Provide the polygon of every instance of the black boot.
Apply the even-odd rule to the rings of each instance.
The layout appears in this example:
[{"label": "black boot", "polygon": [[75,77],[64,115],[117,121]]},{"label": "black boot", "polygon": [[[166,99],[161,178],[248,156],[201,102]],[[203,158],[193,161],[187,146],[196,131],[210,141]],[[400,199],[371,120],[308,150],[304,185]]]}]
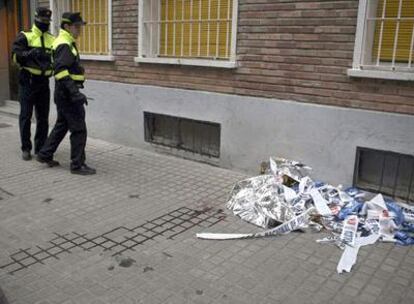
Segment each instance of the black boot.
[{"label": "black boot", "polygon": [[22,151],[22,159],[26,161],[28,161],[32,159],[32,157],[30,151]]},{"label": "black boot", "polygon": [[47,159],[43,158],[39,155],[37,155],[36,159],[38,162],[47,164],[50,167],[55,167],[60,165],[60,163],[59,162],[52,159]]},{"label": "black boot", "polygon": [[85,164],[84,163],[81,167],[73,168],[71,168],[71,172],[72,174],[85,175],[92,175],[96,174],[96,170],[95,169],[90,167]]}]

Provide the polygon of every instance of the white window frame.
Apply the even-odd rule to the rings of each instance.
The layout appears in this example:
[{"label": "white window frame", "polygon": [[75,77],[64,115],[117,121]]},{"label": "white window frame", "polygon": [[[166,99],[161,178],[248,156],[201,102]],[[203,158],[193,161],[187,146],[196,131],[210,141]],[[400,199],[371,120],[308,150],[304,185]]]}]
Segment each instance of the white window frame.
[{"label": "white window frame", "polygon": [[353,77],[373,78],[395,80],[401,80],[410,81],[414,80],[414,69],[394,67],[376,66],[363,66],[364,59],[363,56],[371,51],[374,37],[372,33],[365,33],[365,28],[366,26],[368,13],[374,8],[375,3],[370,0],[360,0],[359,3],[357,25],[353,61],[353,67],[347,71],[348,76]]},{"label": "white window frame", "polygon": [[[108,55],[92,55],[80,54],[80,59],[84,60],[103,61],[114,61],[115,57],[112,54],[112,0],[106,0],[108,3]],[[51,31],[53,35],[57,35],[56,28],[60,28],[60,24],[56,23],[61,19],[62,12],[58,12],[58,16],[56,16],[57,9],[55,3],[62,0],[49,0],[49,4],[52,11],[52,22]]]},{"label": "white window frame", "polygon": [[150,1],[148,0],[139,0],[138,7],[138,56],[134,58],[134,61],[140,63],[147,63],[168,64],[181,65],[204,66],[208,67],[233,68],[237,68],[236,55],[237,32],[238,8],[238,0],[232,0],[233,5],[232,8],[231,40],[230,43],[230,53],[229,60],[196,59],[186,58],[173,58],[151,57],[147,57],[143,56],[143,21],[144,1]]}]

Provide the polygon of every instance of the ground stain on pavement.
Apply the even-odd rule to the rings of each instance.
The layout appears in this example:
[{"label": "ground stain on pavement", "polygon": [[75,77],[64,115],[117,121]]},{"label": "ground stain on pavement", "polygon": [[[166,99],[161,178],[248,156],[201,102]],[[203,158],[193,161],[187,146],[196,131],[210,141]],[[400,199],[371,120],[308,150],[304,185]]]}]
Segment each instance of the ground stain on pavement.
[{"label": "ground stain on pavement", "polygon": [[54,200],[53,199],[53,198],[46,198],[41,202],[45,203],[49,203]]},{"label": "ground stain on pavement", "polygon": [[122,267],[127,268],[131,266],[136,262],[135,260],[129,257],[117,256],[116,255],[115,259],[119,266]]},{"label": "ground stain on pavement", "polygon": [[138,194],[130,194],[129,197],[129,198],[133,199],[131,198],[140,198],[140,195]]},{"label": "ground stain on pavement", "polygon": [[145,273],[150,271],[154,271],[154,268],[150,267],[151,266],[146,266],[145,268],[144,266],[143,272]]},{"label": "ground stain on pavement", "polygon": [[172,255],[167,253],[168,252],[162,252],[162,254],[166,256],[168,258],[172,258],[173,256]]},{"label": "ground stain on pavement", "polygon": [[[38,246],[26,248],[25,250],[20,249],[9,256],[12,261],[5,264],[0,264],[0,268],[11,274],[25,269],[34,264],[41,263],[45,260],[51,257],[57,258],[57,256],[70,251],[62,249],[62,245],[68,248],[80,248],[87,251],[93,248],[100,248],[104,250],[110,250],[117,246],[123,248],[118,248],[111,256],[115,257],[116,265],[123,267],[130,267],[135,261],[133,259],[122,257],[122,253],[146,242],[153,239],[156,236],[162,236],[164,232],[173,231],[174,235],[169,235],[168,240],[194,227],[201,227],[206,224],[210,227],[216,224],[222,220],[222,214],[213,208],[207,208],[202,210],[198,210],[185,207],[181,207],[166,214],[161,215],[140,225],[133,228],[129,228],[122,226],[117,227],[100,235],[89,237],[85,234],[81,234],[76,232],[61,234],[54,232],[55,237],[47,242],[53,246],[47,249]],[[126,245],[125,242],[120,243],[116,240],[116,236],[111,234],[122,233],[136,233],[143,229],[147,232],[139,233],[141,239],[128,238],[129,242],[133,244]],[[27,259],[27,255],[31,256],[42,255],[42,258],[37,258],[30,264],[26,266],[23,261]],[[163,231],[157,233],[147,228],[148,224]],[[0,188],[1,194],[14,195]],[[167,259],[174,257],[168,253],[164,253]],[[46,198],[43,202],[48,202],[53,198]],[[57,253],[50,253],[51,249],[57,250]],[[106,239],[106,243],[101,241],[102,238]],[[148,268],[146,271],[153,270]],[[176,220],[173,223],[172,219]]]},{"label": "ground stain on pavement", "polygon": [[198,295],[202,295],[203,294],[203,290],[196,290],[196,294]]}]

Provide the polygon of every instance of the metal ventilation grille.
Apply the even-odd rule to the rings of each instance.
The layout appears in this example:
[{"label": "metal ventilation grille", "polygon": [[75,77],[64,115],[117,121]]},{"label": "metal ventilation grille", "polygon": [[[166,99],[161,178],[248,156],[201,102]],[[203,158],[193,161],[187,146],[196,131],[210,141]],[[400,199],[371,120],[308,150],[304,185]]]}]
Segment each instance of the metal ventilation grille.
[{"label": "metal ventilation grille", "polygon": [[410,155],[386,151],[357,147],[353,185],[364,190],[379,192],[392,197],[401,199],[407,202],[414,202],[414,156]]},{"label": "metal ventilation grille", "polygon": [[145,136],[145,141],[152,143],[192,152],[199,154],[218,158],[220,155],[220,124],[216,123],[189,119],[153,113],[144,112]]}]

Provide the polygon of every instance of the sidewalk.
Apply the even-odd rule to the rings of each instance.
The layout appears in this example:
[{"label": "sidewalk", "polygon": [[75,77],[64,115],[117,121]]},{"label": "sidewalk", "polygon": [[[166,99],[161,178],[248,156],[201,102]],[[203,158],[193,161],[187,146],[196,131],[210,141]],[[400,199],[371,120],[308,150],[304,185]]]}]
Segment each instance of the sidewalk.
[{"label": "sidewalk", "polygon": [[25,162],[20,159],[17,119],[0,113],[0,286],[10,303],[80,303],[178,303],[388,303],[414,303],[414,247],[399,247],[389,244],[380,244],[361,248],[356,266],[350,274],[338,275],[335,268],[342,251],[328,245],[319,245],[314,241],[324,234],[294,233],[277,238],[231,241],[209,241],[196,239],[195,233],[204,231],[219,232],[250,232],[259,230],[230,214],[224,206],[229,192],[236,181],[245,177],[243,174],[177,158],[152,153],[88,138],[87,151],[87,163],[97,168],[97,175],[88,177],[71,175],[69,171],[69,147],[67,137],[55,156],[62,167],[49,168],[35,161]]}]

